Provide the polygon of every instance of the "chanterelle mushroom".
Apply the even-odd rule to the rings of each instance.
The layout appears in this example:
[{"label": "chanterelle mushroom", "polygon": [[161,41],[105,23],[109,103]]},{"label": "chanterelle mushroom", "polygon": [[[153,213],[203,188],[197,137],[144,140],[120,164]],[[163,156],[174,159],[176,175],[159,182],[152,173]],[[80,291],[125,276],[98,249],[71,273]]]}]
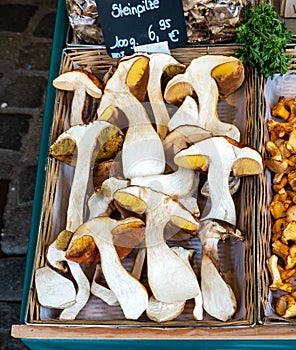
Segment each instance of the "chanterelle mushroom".
[{"label": "chanterelle mushroom", "polygon": [[147,187],[132,186],[119,190],[114,194],[114,199],[122,206],[137,213],[146,213],[146,226],[145,241],[147,252],[147,264],[148,282],[153,294],[157,300],[165,302],[175,302],[182,301],[196,297],[199,292],[199,288],[196,276],[193,272],[181,258],[171,250],[165,242],[163,231],[167,222],[172,221],[178,228],[183,228],[195,234],[198,229],[199,224],[195,218],[176,201],[170,197],[160,192],[155,191]]},{"label": "chanterelle mushroom", "polygon": [[184,74],[179,74],[169,81],[164,94],[165,100],[169,103],[182,103],[186,96],[192,96],[194,92],[197,94],[199,106],[198,111],[198,125],[210,131],[215,135],[226,135],[238,141],[240,138],[240,133],[237,127],[232,124],[224,123],[219,120],[217,110],[217,105],[219,96],[219,92],[216,81],[212,76],[212,70],[216,67],[231,61],[239,62],[239,60],[234,57],[229,57],[221,55],[205,55],[191,61]]},{"label": "chanterelle mushroom", "polygon": [[281,316],[285,318],[291,318],[296,316],[296,300],[290,295],[286,295],[281,295],[278,299],[276,303],[276,312]]},{"label": "chanterelle mushroom", "polygon": [[70,126],[78,125],[83,123],[82,117],[84,105],[86,98],[86,94],[96,98],[101,98],[103,89],[104,88],[103,84],[95,75],[88,72],[84,70],[76,70],[64,73],[58,76],[53,82],[54,87],[60,90],[74,91],[74,94],[71,109]]},{"label": "chanterelle mushroom", "polygon": [[113,236],[112,232],[123,229],[135,227],[137,229],[144,226],[144,223],[140,220],[132,217],[119,221],[106,217],[99,217],[86,222],[77,228],[74,234],[72,241],[86,235],[92,236],[100,252],[102,270],[106,281],[109,287],[115,295],[122,309],[124,314],[127,319],[138,319],[146,309],[148,304],[148,295],[146,290],[142,284],[130,274],[126,270],[121,263],[113,243]]},{"label": "chanterelle mushroom", "polygon": [[[53,157],[57,153],[56,149],[59,149],[59,145],[65,142],[74,142],[77,150],[77,157],[75,171],[71,189],[67,213],[67,224],[66,229],[69,231],[74,232],[79,225],[83,223],[84,219],[84,210],[85,200],[91,167],[94,162],[94,153],[97,147],[101,146],[98,152],[105,152],[106,147],[110,152],[110,157],[116,155],[121,148],[123,139],[121,132],[118,128],[105,121],[95,121],[86,125],[77,125],[72,127],[59,136],[55,143],[50,148],[50,153]],[[108,146],[108,140],[110,140],[110,144]]]},{"label": "chanterelle mushroom", "polygon": [[236,142],[230,138],[224,137],[212,137],[194,144],[188,148],[183,150],[176,154],[174,160],[177,165],[193,169],[204,171],[208,171],[208,179],[209,193],[211,200],[211,209],[206,218],[214,218],[226,221],[236,226],[236,213],[234,204],[229,187],[229,177],[231,173],[236,177],[259,174],[263,171],[263,167],[261,155],[254,149]]},{"label": "chanterelle mushroom", "polygon": [[277,290],[281,290],[286,292],[291,293],[292,289],[292,282],[288,280],[284,281],[282,280],[278,265],[278,257],[274,254],[272,254],[267,260],[267,265],[272,278],[272,282],[269,286],[270,290],[277,291]]},{"label": "chanterelle mushroom", "polygon": [[132,69],[138,69],[137,61],[141,59],[142,55],[135,55],[128,58],[123,59],[119,64],[117,69],[114,74],[107,83],[104,92],[100,105],[97,112],[99,120],[108,120],[110,117],[110,109],[119,108],[126,116],[129,123],[122,151],[123,176],[128,179],[138,176],[154,175],[163,173],[165,166],[165,158],[161,140],[153,127],[146,111],[142,103],[134,95],[130,90],[126,80]]}]

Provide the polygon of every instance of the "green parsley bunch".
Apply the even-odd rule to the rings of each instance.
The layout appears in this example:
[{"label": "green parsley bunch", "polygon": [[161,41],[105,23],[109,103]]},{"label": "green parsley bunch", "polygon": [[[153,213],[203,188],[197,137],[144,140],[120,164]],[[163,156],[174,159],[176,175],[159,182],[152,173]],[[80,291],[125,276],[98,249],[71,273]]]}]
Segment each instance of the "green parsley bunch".
[{"label": "green parsley bunch", "polygon": [[243,12],[243,17],[240,25],[237,26],[236,31],[236,42],[244,45],[235,51],[235,56],[239,58],[244,64],[248,64],[257,69],[258,73],[263,75],[265,77],[272,77],[275,73],[279,73],[281,75],[285,74],[289,68],[291,56],[285,53],[286,45],[290,43],[292,38],[292,32],[288,30],[286,24],[279,19],[279,16],[275,9],[270,5],[265,3],[259,5],[251,8],[245,8]]}]

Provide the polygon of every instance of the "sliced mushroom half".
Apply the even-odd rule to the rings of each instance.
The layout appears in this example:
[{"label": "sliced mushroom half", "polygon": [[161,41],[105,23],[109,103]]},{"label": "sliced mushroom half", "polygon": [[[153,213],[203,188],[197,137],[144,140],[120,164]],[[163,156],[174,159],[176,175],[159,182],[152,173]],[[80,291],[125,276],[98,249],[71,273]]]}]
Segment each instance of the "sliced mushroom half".
[{"label": "sliced mushroom half", "polygon": [[60,149],[65,149],[59,146],[70,142],[76,145],[75,146],[77,151],[77,158],[75,166],[75,170],[71,188],[67,214],[67,219],[66,230],[74,232],[79,225],[82,224],[85,219],[85,200],[92,166],[93,166],[95,158],[95,151],[102,157],[111,157],[116,155],[122,147],[123,140],[123,136],[120,130],[116,127],[107,122],[101,121],[95,121],[86,125],[77,125],[72,127],[60,135],[54,144],[50,148],[50,155],[57,157]]},{"label": "sliced mushroom half", "polygon": [[68,307],[63,310],[59,317],[62,320],[74,320],[83,307],[85,306],[89,298],[90,294],[90,286],[89,282],[80,265],[77,263],[66,259],[65,255],[66,253],[64,250],[58,249],[57,240],[49,246],[46,257],[48,262],[51,266],[60,270],[63,262],[67,264],[74,279],[77,285],[77,292],[74,305]]},{"label": "sliced mushroom half", "polygon": [[220,266],[218,250],[218,242],[229,237],[242,240],[243,236],[239,230],[233,226],[218,220],[206,220],[201,222],[201,228],[199,232],[199,236],[202,243],[201,279],[201,287],[203,302],[203,306],[206,312],[217,319],[225,322],[232,317],[236,310],[237,306],[236,298],[231,287],[224,281]]},{"label": "sliced mushroom half", "polygon": [[[99,120],[109,120],[110,116],[110,109],[118,108],[124,113],[127,118],[129,123],[124,142],[122,152],[123,175],[127,180],[137,176],[155,175],[163,173],[165,166],[165,158],[161,140],[153,127],[146,111],[143,105],[138,99],[130,90],[127,80],[134,70],[139,70],[138,61],[144,58],[149,60],[146,56],[140,55],[136,55],[124,59],[120,62],[116,71],[107,83],[104,92],[100,105],[97,112]],[[141,77],[143,75],[135,72],[134,75]]]},{"label": "sliced mushroom half", "polygon": [[138,319],[146,309],[148,304],[148,295],[145,287],[124,268],[117,253],[114,245],[112,232],[118,230],[129,228],[136,228],[143,227],[144,223],[140,219],[130,218],[119,221],[106,217],[99,217],[86,222],[80,226],[75,232],[73,238],[77,239],[85,235],[89,235],[93,237],[100,252],[102,270],[106,281],[110,289],[116,297],[122,309],[124,314],[127,319]]},{"label": "sliced mushroom half", "polygon": [[[212,71],[217,67],[230,62],[235,62],[232,66],[241,65],[240,61],[234,57],[229,57],[221,55],[205,55],[191,61],[184,74],[180,74],[173,78],[167,85],[164,95],[165,99],[168,103],[181,104],[187,96],[192,96],[196,93],[198,100],[198,125],[210,131],[215,135],[226,135],[234,139],[239,141],[240,137],[240,133],[237,127],[231,124],[220,121],[217,111],[217,106],[219,95],[217,83],[212,75]],[[242,82],[238,80],[238,86]]]},{"label": "sliced mushroom half", "polygon": [[178,227],[190,231],[195,235],[199,225],[197,219],[193,217],[191,213],[182,207],[179,203],[163,193],[155,191],[147,187],[131,186],[124,189],[118,190],[114,195],[114,199],[122,206],[132,211],[139,213],[145,213],[146,217],[146,225],[145,242],[147,253],[147,260],[148,282],[153,294],[157,300],[165,302],[177,302],[182,301],[196,297],[199,291],[198,283],[195,275],[182,259],[169,248],[165,241],[163,232],[166,224],[171,221]]},{"label": "sliced mushroom half", "polygon": [[74,92],[71,109],[70,126],[74,126],[76,125],[83,124],[83,110],[86,99],[87,94],[93,97],[97,98],[101,98],[104,85],[102,81],[93,74],[88,72],[85,70],[76,70],[68,72],[59,75],[53,82],[53,86],[59,90],[72,91]]},{"label": "sliced mushroom half", "polygon": [[244,176],[260,174],[263,170],[262,158],[258,151],[245,145],[240,144],[229,138],[225,137],[212,137],[198,142],[186,149],[182,150],[175,156],[174,160],[177,165],[201,171],[208,171],[208,185],[211,202],[211,209],[207,216],[202,219],[213,218],[226,221],[236,226],[236,212],[235,207],[229,186],[229,178],[231,173],[235,176]]}]

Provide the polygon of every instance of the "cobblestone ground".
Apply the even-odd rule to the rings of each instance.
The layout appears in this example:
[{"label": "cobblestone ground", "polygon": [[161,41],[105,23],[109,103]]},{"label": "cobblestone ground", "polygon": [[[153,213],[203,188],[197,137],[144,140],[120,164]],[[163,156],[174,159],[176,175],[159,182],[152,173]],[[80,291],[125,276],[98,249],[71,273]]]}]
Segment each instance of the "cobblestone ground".
[{"label": "cobblestone ground", "polygon": [[0,244],[0,350],[27,349],[20,340],[14,339],[10,336],[11,324],[18,323],[21,301],[23,281],[34,191],[44,104],[51,50],[57,0],[0,0],[0,146],[0,229],[1,233]]}]

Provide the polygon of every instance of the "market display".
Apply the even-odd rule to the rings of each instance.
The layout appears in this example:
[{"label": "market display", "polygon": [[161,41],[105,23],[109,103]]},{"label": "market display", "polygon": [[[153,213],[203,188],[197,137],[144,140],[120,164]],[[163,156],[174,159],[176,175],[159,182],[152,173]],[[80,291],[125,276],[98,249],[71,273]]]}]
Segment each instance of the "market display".
[{"label": "market display", "polygon": [[[96,88],[86,79],[92,75],[85,68],[61,74],[53,83],[57,89],[72,90],[79,75],[83,81],[78,105],[73,102],[77,100],[77,87],[69,104],[67,126],[50,147],[50,156],[72,168],[73,176],[70,184],[65,227],[49,245],[46,256],[48,266],[37,269],[35,277],[38,300],[43,307],[62,309],[58,316],[59,320],[74,320],[93,296],[109,307],[120,307],[126,320],[139,320],[145,313],[147,318],[157,323],[175,320],[186,308],[191,307],[191,320],[215,319],[226,323],[234,316],[239,304],[236,293],[224,277],[217,243],[228,240],[244,240],[244,233],[237,227],[236,204],[232,197],[240,188],[240,177],[260,174],[263,170],[262,158],[258,151],[240,142],[240,132],[238,126],[219,120],[218,101],[234,93],[244,83],[244,67],[236,57],[221,55],[205,55],[194,59],[186,66],[169,55],[139,53],[121,60],[109,76],[94,79]],[[98,105],[95,119],[87,122],[81,116],[88,104],[87,98],[95,89],[99,91],[93,97]],[[201,252],[182,245],[182,241],[194,239],[201,241]],[[126,268],[125,260],[133,254],[131,270]],[[85,272],[85,267],[91,265],[95,269],[89,277]],[[200,208],[200,198],[207,202],[208,209]],[[64,280],[67,287],[67,295],[60,290]],[[51,291],[50,301],[45,298],[49,287]],[[200,260],[199,268],[194,262],[196,258]],[[72,117],[79,109],[78,118]],[[56,213],[57,220],[63,219]]]}]

